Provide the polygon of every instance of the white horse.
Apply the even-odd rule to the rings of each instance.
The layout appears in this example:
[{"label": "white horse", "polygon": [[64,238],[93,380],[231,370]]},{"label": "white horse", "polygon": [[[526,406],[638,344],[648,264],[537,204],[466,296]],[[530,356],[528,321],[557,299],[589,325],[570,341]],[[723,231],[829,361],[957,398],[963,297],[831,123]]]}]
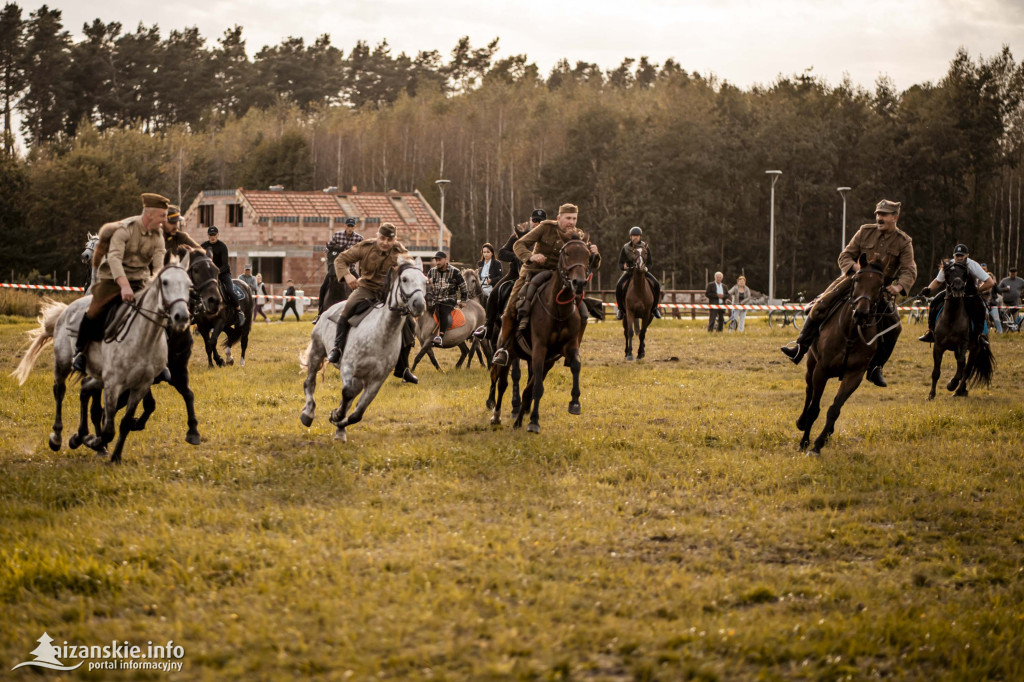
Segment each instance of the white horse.
[{"label": "white horse", "polygon": [[[402,326],[407,315],[420,316],[426,309],[426,277],[413,263],[402,262],[390,286],[385,304],[372,308],[358,325],[349,331],[340,367],[343,384],[341,405],[331,413],[330,421],[336,426],[335,440],[347,441],[346,427],[358,423],[395,365],[401,348]],[[308,370],[304,386],[306,401],[300,416],[301,422],[307,427],[312,424],[316,406],[314,398],[316,375],[324,365],[329,349],[333,347],[337,324],[332,320],[345,303],[341,301],[323,313],[313,330],[310,343],[300,357],[300,363]],[[359,400],[351,415],[345,416],[352,401],[361,393]]]},{"label": "white horse", "polygon": [[[127,435],[134,425],[134,414],[139,402],[149,389],[154,379],[167,366],[168,356],[166,326],[177,332],[185,330],[189,322],[188,302],[190,278],[182,267],[173,262],[157,273],[146,287],[136,294],[136,301],[122,318],[110,340],[90,343],[87,352],[87,379],[90,389],[103,389],[103,428],[98,438],[84,440],[87,445],[102,454],[115,436],[114,422],[120,396],[126,395],[126,412],[120,424],[117,443],[109,461],[119,463]],[[56,409],[53,431],[49,437],[49,447],[56,452],[62,445],[62,404],[74,354],[75,340],[83,316],[91,301],[90,295],[69,304],[46,300],[39,317],[40,327],[29,332],[32,343],[13,375],[23,385],[43,348],[52,340],[54,347],[54,394]],[[83,421],[76,435],[80,438],[88,429],[83,408]]]}]

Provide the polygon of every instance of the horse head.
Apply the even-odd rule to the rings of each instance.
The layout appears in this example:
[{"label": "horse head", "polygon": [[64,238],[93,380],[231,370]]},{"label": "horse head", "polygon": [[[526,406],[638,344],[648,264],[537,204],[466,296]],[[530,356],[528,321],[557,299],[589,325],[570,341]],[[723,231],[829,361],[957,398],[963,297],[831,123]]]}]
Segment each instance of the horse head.
[{"label": "horse head", "polygon": [[160,296],[162,309],[168,320],[168,325],[173,331],[180,332],[185,330],[188,326],[190,318],[188,307],[188,299],[191,282],[185,270],[179,265],[173,263],[164,267],[154,279]]},{"label": "horse head", "polygon": [[80,257],[82,263],[90,264],[99,239],[99,235],[89,232],[87,235],[87,240],[85,248]]},{"label": "horse head", "polygon": [[564,244],[559,254],[558,263],[558,273],[564,288],[570,290],[577,296],[582,296],[591,276],[590,265],[591,256],[589,247],[583,240],[573,239]]},{"label": "horse head", "polygon": [[421,269],[411,262],[404,261],[399,264],[397,274],[391,286],[389,297],[389,309],[396,311],[404,311],[417,317],[425,312],[427,307],[426,298],[427,279]]},{"label": "horse head", "polygon": [[472,268],[466,268],[461,271],[467,287],[468,298],[473,299],[479,298],[483,296],[483,291],[478,272]]},{"label": "horse head", "polygon": [[203,250],[192,250],[186,263],[182,265],[187,268],[187,272],[193,288],[203,310],[209,313],[214,313],[220,308],[222,301],[218,277],[219,269]]},{"label": "horse head", "polygon": [[968,268],[965,262],[958,262],[955,260],[951,259],[943,262],[942,268],[946,285],[947,292],[946,296],[954,298],[963,298],[968,291],[968,285],[970,280]]},{"label": "horse head", "polygon": [[881,259],[876,259],[869,262],[866,255],[862,254],[859,260],[860,269],[853,277],[854,287],[851,295],[854,312],[854,320],[860,321],[870,314],[874,305],[879,299],[883,290],[884,278],[883,263]]},{"label": "horse head", "polygon": [[634,269],[642,272],[646,272],[647,268],[645,264],[644,256],[642,247],[638,247],[635,251],[636,257],[634,264]]}]

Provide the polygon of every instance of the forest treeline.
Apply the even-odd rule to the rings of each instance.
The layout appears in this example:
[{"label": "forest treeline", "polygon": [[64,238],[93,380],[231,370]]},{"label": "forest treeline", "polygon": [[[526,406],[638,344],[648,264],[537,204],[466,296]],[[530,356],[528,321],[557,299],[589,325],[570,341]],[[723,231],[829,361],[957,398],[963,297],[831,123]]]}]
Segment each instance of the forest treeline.
[{"label": "forest treeline", "polygon": [[874,202],[883,197],[903,202],[901,225],[914,239],[921,286],[958,241],[1000,275],[1021,257],[1020,231],[1024,150],[1024,70],[1007,47],[988,58],[957,51],[943,79],[899,90],[882,74],[871,91],[846,81],[832,85],[809,70],[745,89],[667,61],[627,58],[615,69],[562,60],[545,76],[525,54],[500,58],[497,38],[479,48],[463,37],[448,53],[393,54],[386,41],[372,47],[362,40],[344,51],[325,34],[311,44],[291,37],[248,56],[242,27],[234,26],[211,45],[194,28],[162,34],[157,26],[140,25],[133,31],[98,19],[82,27],[82,39],[72,40],[57,10],[44,6],[27,15],[11,2],[0,12],[0,98],[4,111],[4,153],[0,155],[0,277],[43,279],[52,272],[83,273],[77,259],[87,231],[136,211],[139,192],[158,191],[187,206],[202,189],[283,185],[288,189],[420,190],[438,211],[437,178],[451,179],[444,209],[457,261],[474,259],[484,241],[499,242],[537,206],[552,212],[566,200],[581,205],[580,221],[605,252],[604,280],[607,287],[629,227],[640,224],[655,248],[656,269],[679,288],[704,287],[706,271],[722,270],[730,281],[743,271],[755,289],[767,290],[770,169],[784,171],[776,186],[776,289],[781,296],[817,291],[836,275],[835,259],[841,245],[842,199],[836,187],[847,186],[847,235],[872,217]]}]

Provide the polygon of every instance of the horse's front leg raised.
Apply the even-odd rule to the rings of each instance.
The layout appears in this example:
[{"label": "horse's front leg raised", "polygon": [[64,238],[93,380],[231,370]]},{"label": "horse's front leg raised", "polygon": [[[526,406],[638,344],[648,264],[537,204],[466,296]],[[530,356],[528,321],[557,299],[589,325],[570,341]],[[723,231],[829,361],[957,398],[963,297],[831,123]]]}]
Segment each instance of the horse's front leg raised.
[{"label": "horse's front leg raised", "polygon": [[146,423],[155,410],[156,406],[155,399],[152,393],[152,387],[150,387],[143,396],[142,401],[143,411],[139,418],[135,419],[132,426],[133,430],[138,431],[144,430]]},{"label": "horse's front leg raised", "polygon": [[828,440],[832,436],[836,422],[844,404],[859,386],[864,377],[864,370],[848,373],[841,382],[835,398],[827,413],[826,422],[824,429],[815,441],[811,453],[820,455],[821,449]]},{"label": "horse's front leg raised", "polygon": [[345,426],[342,425],[349,407],[356,396],[359,394],[363,387],[362,382],[358,379],[353,377],[344,381],[342,393],[342,398],[339,407],[332,411],[330,418],[331,423],[336,426],[335,440],[339,440],[343,442],[347,441]]},{"label": "horse's front leg raised", "polygon": [[385,381],[382,379],[366,386],[359,398],[355,408],[352,413],[345,417],[339,425],[340,428],[345,428],[360,422],[366,410],[377,394]]},{"label": "horse's front leg raised", "polygon": [[931,388],[928,396],[928,400],[932,400],[935,399],[937,382],[941,375],[941,369],[942,359],[945,352],[941,345],[936,343],[933,347],[933,370],[931,376]]}]

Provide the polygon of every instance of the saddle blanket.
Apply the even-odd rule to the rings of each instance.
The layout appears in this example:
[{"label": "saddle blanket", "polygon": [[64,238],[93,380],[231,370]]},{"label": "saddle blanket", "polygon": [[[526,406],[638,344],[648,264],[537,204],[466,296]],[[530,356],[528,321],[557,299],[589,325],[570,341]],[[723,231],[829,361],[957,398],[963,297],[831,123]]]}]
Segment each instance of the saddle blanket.
[{"label": "saddle blanket", "polygon": [[[450,315],[450,322],[449,330],[460,328],[466,324],[466,319],[464,314],[460,308],[454,308]],[[434,312],[433,317],[435,324],[439,324],[436,312]]]}]

